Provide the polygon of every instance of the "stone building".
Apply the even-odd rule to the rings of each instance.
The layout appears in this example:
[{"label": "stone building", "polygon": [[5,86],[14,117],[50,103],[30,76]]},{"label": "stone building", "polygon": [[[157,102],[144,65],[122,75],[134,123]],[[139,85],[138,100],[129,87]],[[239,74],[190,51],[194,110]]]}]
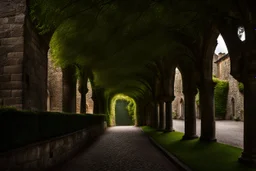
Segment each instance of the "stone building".
[{"label": "stone building", "polygon": [[[214,54],[213,58],[212,75],[222,80],[227,80],[229,83],[229,88],[227,102],[227,108],[226,119],[239,119],[243,120],[243,113],[244,99],[243,95],[239,90],[239,82],[230,75],[230,59],[229,54],[219,53],[218,55]],[[184,100],[184,96],[182,90],[182,76],[179,70],[177,68],[176,70],[175,80],[174,87],[174,92],[175,98],[172,104],[173,112],[174,117],[177,118],[184,119],[184,113],[185,109]],[[195,106],[197,117],[199,117],[199,105],[195,104]]]},{"label": "stone building", "polygon": [[[62,88],[63,84],[62,71],[60,67],[55,67],[51,59],[50,54],[48,54],[48,89],[47,94],[48,92],[47,105],[47,110],[49,111],[58,112],[62,112]],[[88,93],[86,95],[86,113],[93,113],[93,101],[91,97],[92,97],[92,90],[90,82],[89,83],[89,79],[87,85],[88,89]],[[80,113],[80,102],[81,96],[78,90],[78,83],[77,81],[76,100],[76,113]]]}]

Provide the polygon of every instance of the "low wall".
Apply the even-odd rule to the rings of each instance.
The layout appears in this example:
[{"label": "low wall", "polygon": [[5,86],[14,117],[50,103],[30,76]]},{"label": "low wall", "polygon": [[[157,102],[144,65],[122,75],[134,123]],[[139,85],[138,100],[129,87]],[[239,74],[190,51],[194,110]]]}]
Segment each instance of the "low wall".
[{"label": "low wall", "polygon": [[90,127],[91,128],[81,130],[64,136],[58,137],[45,141],[29,145],[25,147],[14,150],[4,153],[0,153],[0,170],[3,171],[34,171],[47,169],[60,163],[70,158],[89,142],[104,132],[105,127],[106,129],[104,122],[102,124]]}]

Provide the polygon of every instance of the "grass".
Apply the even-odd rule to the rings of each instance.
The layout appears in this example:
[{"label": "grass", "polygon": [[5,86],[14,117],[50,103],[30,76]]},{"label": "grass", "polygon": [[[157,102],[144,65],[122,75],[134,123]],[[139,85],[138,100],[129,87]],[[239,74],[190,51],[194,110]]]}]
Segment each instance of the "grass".
[{"label": "grass", "polygon": [[208,143],[201,142],[197,139],[185,141],[181,141],[182,137],[185,134],[178,132],[164,133],[152,128],[147,126],[141,127],[145,133],[151,137],[160,145],[172,154],[174,155],[194,171],[256,171],[256,169],[247,167],[245,165],[238,163],[238,159],[242,152],[242,149],[223,144],[214,142]]}]

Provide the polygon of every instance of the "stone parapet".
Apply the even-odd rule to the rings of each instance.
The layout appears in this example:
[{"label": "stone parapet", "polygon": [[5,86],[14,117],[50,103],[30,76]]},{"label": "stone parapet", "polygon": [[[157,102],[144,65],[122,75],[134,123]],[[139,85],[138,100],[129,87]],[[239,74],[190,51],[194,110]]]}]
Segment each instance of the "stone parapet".
[{"label": "stone parapet", "polygon": [[103,133],[105,128],[104,123],[99,124],[101,125],[96,125],[88,129],[84,129],[64,136],[58,137],[45,141],[34,144],[29,145],[25,147],[4,153],[0,153],[0,171],[19,170],[19,171],[26,170],[35,171],[39,170],[48,169],[60,163],[69,159],[70,158],[89,142]]}]

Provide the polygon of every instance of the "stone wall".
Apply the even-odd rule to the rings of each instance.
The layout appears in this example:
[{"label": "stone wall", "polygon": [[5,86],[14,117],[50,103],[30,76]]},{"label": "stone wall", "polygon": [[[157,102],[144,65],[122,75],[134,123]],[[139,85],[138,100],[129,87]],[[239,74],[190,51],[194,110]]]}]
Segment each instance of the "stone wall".
[{"label": "stone wall", "polygon": [[14,106],[20,109],[23,107],[22,94],[23,93],[22,88],[22,79],[23,75],[22,72],[23,68],[24,48],[24,30],[26,6],[26,0],[1,0],[0,3],[0,105]]},{"label": "stone wall", "polygon": [[49,99],[48,106],[48,111],[57,112],[61,112],[62,110],[62,71],[60,67],[58,67],[54,66],[52,59],[49,51],[48,56],[48,101]]},{"label": "stone wall", "polygon": [[86,144],[104,132],[105,127],[106,128],[104,123],[99,124],[101,125],[96,125],[93,127],[72,133],[61,137],[57,137],[47,141],[41,142],[34,144],[18,149],[5,153],[0,154],[0,171],[18,170],[20,171],[24,170],[36,171],[41,170],[48,169],[54,166],[71,158],[75,154],[81,150]]},{"label": "stone wall", "polygon": [[213,61],[213,67],[214,67],[218,68],[218,72],[220,73],[218,76],[219,79],[226,80],[229,82],[229,88],[227,104],[227,108],[226,119],[234,119],[239,118],[242,120],[243,120],[244,100],[243,94],[239,91],[239,86],[238,88],[239,83],[236,79],[235,80],[231,74],[230,76],[230,70],[231,66],[230,57],[225,54],[222,53],[218,55],[218,57],[217,62]]},{"label": "stone wall", "polygon": [[[51,56],[50,51],[48,54],[48,101],[49,99],[48,107],[48,111],[58,112],[62,112],[62,101],[63,91],[62,93],[63,84],[62,71],[60,67],[58,67],[54,66]],[[86,102],[88,107],[86,113],[93,113],[93,101],[91,97],[92,97],[92,89],[89,80],[87,85],[88,87],[88,92],[86,95]],[[78,81],[77,83],[76,102],[76,113],[80,113],[80,102],[81,96],[78,90]]]},{"label": "stone wall", "polygon": [[[92,93],[92,89],[90,81],[88,80],[87,86],[88,90],[87,94],[86,95],[86,113],[91,113],[92,115],[93,111],[93,106]],[[80,113],[80,104],[81,96],[78,90],[78,81],[77,83],[77,104],[76,102],[77,106],[77,113]]]},{"label": "stone wall", "polygon": [[47,46],[37,33],[29,19],[27,8],[26,0],[1,0],[0,3],[0,84],[0,105],[13,106],[19,109],[25,109],[46,110],[46,96],[47,92],[46,88],[47,78],[47,54],[46,56]]},{"label": "stone wall", "polygon": [[23,108],[26,109],[45,111],[47,110],[47,78],[48,72],[47,74],[48,64],[47,54],[49,48],[47,43],[40,37],[33,25],[28,16],[25,21],[25,31],[24,35],[25,41],[24,47],[25,47],[24,51],[23,68]]},{"label": "stone wall", "polygon": [[175,118],[182,118],[180,119],[184,118],[185,106],[183,91],[182,78],[182,76],[179,70],[177,68],[176,71],[174,85],[174,94],[175,98],[173,102],[172,103],[172,107]]}]

